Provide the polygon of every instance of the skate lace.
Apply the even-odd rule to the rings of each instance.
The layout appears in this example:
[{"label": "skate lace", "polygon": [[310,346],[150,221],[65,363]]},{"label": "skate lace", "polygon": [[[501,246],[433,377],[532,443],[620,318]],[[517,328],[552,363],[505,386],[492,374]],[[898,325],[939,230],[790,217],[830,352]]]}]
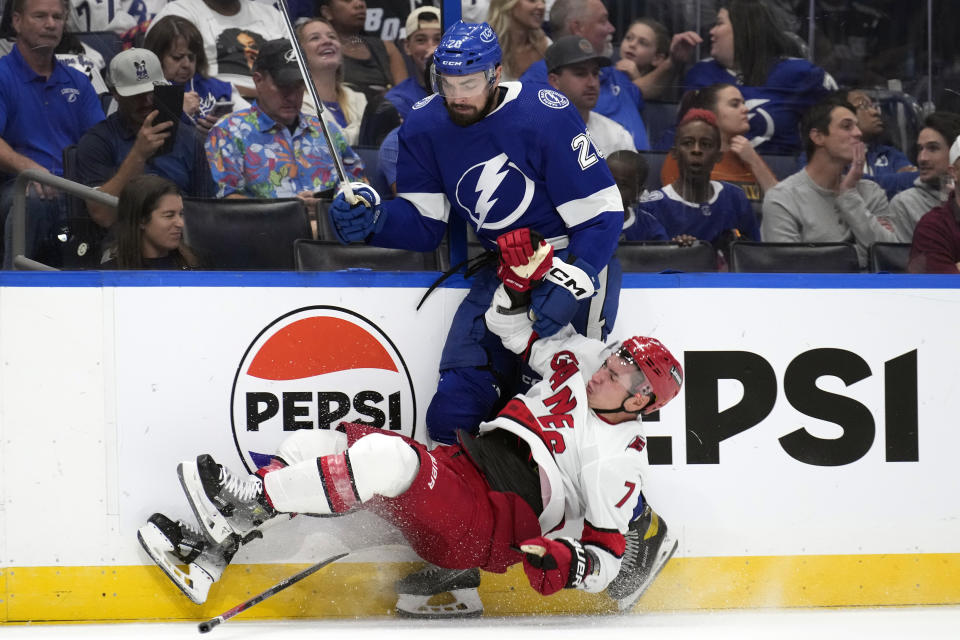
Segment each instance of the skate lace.
[{"label": "skate lace", "polygon": [[235,497],[241,502],[249,502],[259,495],[261,489],[261,485],[259,481],[242,478],[233,474],[221,466],[221,482],[225,492]]},{"label": "skate lace", "polygon": [[637,564],[641,545],[641,539],[639,535],[627,535],[625,538],[626,545],[623,557],[623,563],[633,566]]}]

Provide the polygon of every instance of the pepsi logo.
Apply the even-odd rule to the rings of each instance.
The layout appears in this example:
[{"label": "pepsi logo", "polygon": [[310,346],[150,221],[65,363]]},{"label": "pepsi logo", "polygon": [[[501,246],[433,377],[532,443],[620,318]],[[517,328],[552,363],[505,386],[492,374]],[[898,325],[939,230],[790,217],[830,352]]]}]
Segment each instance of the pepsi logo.
[{"label": "pepsi logo", "polygon": [[371,321],[347,309],[330,306],[312,306],[295,310],[276,319],[258,334],[246,350],[236,372],[231,397],[231,424],[238,453],[250,473],[266,464],[283,440],[298,429],[333,429],[341,422],[356,422],[415,437],[416,405],[412,380],[403,358],[389,337]]}]

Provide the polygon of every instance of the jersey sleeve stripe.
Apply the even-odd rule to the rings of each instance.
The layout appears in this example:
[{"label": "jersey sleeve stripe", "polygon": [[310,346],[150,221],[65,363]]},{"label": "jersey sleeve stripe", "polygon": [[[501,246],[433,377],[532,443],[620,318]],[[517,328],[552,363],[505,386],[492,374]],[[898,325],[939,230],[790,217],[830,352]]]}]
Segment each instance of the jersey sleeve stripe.
[{"label": "jersey sleeve stripe", "polygon": [[619,191],[616,185],[612,185],[583,198],[569,201],[558,206],[556,210],[569,228],[583,223],[597,216],[600,212],[609,211],[623,211],[623,202]]},{"label": "jersey sleeve stripe", "polygon": [[450,204],[444,193],[414,193],[399,193],[398,197],[403,199],[411,203],[423,217],[439,221],[445,223],[449,220]]}]

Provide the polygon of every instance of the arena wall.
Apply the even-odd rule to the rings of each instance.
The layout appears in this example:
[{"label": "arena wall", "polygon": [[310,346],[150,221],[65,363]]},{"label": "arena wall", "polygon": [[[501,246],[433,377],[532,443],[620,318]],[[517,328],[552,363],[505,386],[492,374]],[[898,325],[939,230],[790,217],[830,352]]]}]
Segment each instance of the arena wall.
[{"label": "arena wall", "polygon": [[[359,418],[425,440],[424,413],[433,390],[445,332],[467,285],[457,280],[434,292],[418,312],[416,306],[435,274],[380,274],[362,271],[333,274],[245,273],[0,273],[0,621],[206,619],[329,553],[350,548],[351,555],[244,615],[255,618],[389,615],[394,601],[392,583],[418,562],[395,531],[367,513],[322,520],[301,517],[241,550],[204,607],[194,606],[151,564],[136,542],[136,530],[155,510],[182,517],[190,514],[176,478],[176,463],[207,451],[236,470],[254,464],[256,453],[267,453],[290,431]],[[956,499],[960,375],[959,290],[950,276],[770,276],[734,274],[639,275],[627,274],[615,335],[654,334],[683,359],[687,380],[679,398],[647,422],[649,463],[645,493],[681,540],[678,552],[637,608],[665,609],[960,603],[960,508]],[[567,592],[545,599],[534,593],[516,567],[505,575],[484,574],[481,594],[488,614],[613,612],[607,596]]]}]

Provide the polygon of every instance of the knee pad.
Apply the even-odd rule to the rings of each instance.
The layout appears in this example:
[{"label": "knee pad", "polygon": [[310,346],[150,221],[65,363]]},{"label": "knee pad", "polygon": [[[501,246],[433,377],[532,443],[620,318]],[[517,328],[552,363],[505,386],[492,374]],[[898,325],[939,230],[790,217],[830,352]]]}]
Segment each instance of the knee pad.
[{"label": "knee pad", "polygon": [[460,429],[472,434],[477,432],[480,423],[489,418],[500,397],[498,381],[490,370],[470,367],[445,370],[441,374],[437,390],[426,412],[426,425],[431,439],[442,444],[453,444],[457,442],[456,432]]},{"label": "knee pad", "polygon": [[414,449],[400,438],[384,434],[373,433],[365,436],[356,441],[346,452],[357,493],[361,501],[365,501],[376,495],[387,497],[396,497],[408,489],[417,475],[419,468],[419,457]]},{"label": "knee pad", "polygon": [[313,460],[323,456],[343,453],[347,448],[347,437],[345,433],[330,429],[298,430],[282,442],[275,455],[289,465],[293,465],[308,460]]}]

